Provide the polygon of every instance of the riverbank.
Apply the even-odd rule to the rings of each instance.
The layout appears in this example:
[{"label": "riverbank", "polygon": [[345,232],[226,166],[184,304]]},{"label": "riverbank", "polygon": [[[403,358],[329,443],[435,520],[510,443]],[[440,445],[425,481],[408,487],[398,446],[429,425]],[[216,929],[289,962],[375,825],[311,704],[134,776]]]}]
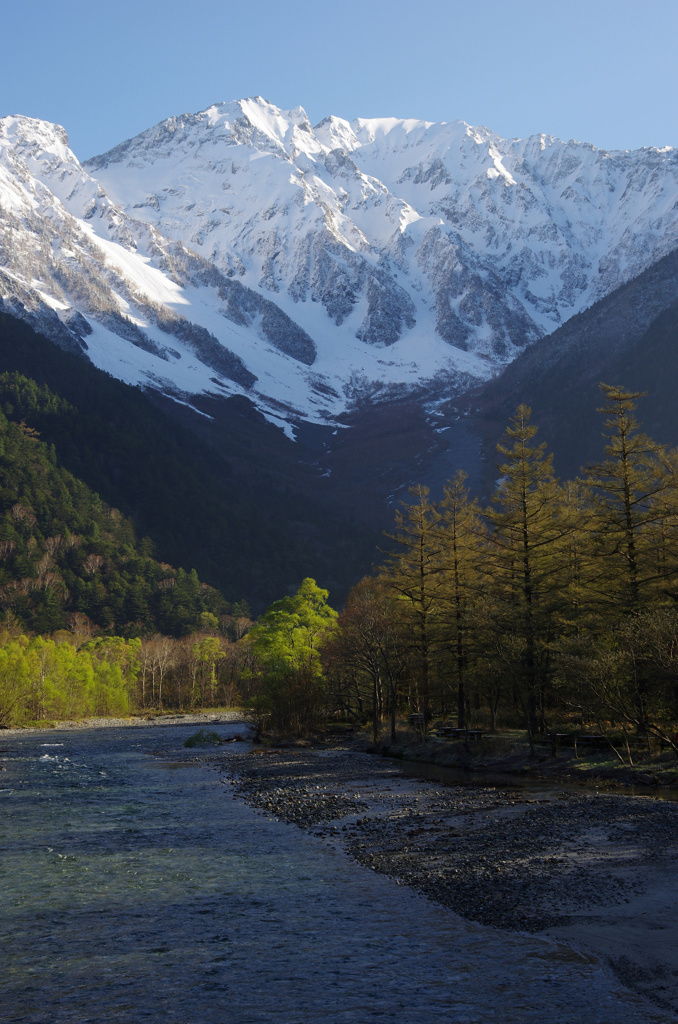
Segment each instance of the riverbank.
[{"label": "riverbank", "polygon": [[[244,801],[230,799],[230,776],[215,771],[229,751],[257,760],[246,743],[195,751],[182,743],[196,728],[186,727],[72,730],[7,737],[1,759],[7,770],[0,788],[0,849],[5,883],[0,888],[0,936],[3,952],[2,1024],[116,1024],[138,1020],[148,1024],[302,1024],[544,1024],[545,1015],[572,1024],[667,1024],[667,1014],[630,993],[599,959],[536,935],[508,933],[466,921],[409,888],[363,867],[324,835],[332,829],[320,824],[304,831],[254,812]],[[307,807],[319,807],[319,817],[341,812],[343,793],[361,818],[369,801],[349,778],[335,801],[321,798],[303,763],[295,765],[295,785],[309,788]],[[210,726],[226,741],[234,739],[241,725]]]},{"label": "riverbank", "polygon": [[423,763],[461,769],[470,774],[496,774],[605,789],[634,786],[678,787],[678,760],[672,751],[667,751],[651,760],[645,756],[636,758],[634,766],[622,762],[607,748],[583,752],[577,757],[572,748],[560,748],[554,757],[548,745],[543,745],[532,755],[526,741],[511,741],[499,735],[486,737],[475,743],[440,741],[432,739],[424,743],[415,739],[395,745],[365,745],[366,751],[410,762]]},{"label": "riverbank", "polygon": [[76,720],[67,720],[28,726],[4,728],[0,731],[0,737],[15,734],[20,734],[52,730],[64,731],[136,727],[183,725],[193,725],[200,726],[230,722],[241,722],[246,725],[246,719],[240,710],[208,711],[181,713],[145,713],[124,718],[106,717],[98,717]]},{"label": "riverbank", "polygon": [[334,750],[257,749],[215,759],[229,777],[237,795],[268,816],[293,823],[326,844],[337,846],[370,869],[409,886],[466,919],[510,931],[539,932],[606,959],[623,983],[663,1009],[667,1021],[678,1019],[678,1001],[673,984],[678,968],[678,802],[543,786],[539,790],[473,785],[444,785],[431,780],[407,778],[392,761],[350,751]]}]

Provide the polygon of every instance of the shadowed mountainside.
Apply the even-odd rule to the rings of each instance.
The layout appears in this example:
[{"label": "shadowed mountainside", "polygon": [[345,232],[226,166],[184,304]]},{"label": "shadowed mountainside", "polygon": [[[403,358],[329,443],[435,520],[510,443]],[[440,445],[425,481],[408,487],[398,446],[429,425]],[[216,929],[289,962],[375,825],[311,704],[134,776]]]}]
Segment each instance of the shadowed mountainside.
[{"label": "shadowed mountainside", "polygon": [[[531,346],[491,382],[468,393],[449,410],[455,447],[459,443],[460,465],[468,472],[472,482],[486,496],[490,494],[495,474],[494,448],[515,408],[523,402],[532,408],[532,420],[539,428],[539,436],[553,453],[556,471],[561,478],[573,478],[582,466],[600,458],[602,451],[599,382],[620,385],[631,391],[648,392],[639,407],[639,416],[647,433],[670,446],[678,445],[678,405],[675,394],[678,371],[678,250],[669,254],[632,281],[570,320],[562,328]],[[460,442],[470,433],[475,442],[471,450]]]}]

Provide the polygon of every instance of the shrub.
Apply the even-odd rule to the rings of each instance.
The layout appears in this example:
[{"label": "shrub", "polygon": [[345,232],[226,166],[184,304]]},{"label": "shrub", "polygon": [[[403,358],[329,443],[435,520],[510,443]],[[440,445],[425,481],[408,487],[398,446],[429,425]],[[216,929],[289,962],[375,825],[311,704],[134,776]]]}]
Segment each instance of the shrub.
[{"label": "shrub", "polygon": [[217,733],[213,731],[208,731],[200,729],[184,741],[184,747],[189,747],[217,745],[221,744],[221,739]]}]

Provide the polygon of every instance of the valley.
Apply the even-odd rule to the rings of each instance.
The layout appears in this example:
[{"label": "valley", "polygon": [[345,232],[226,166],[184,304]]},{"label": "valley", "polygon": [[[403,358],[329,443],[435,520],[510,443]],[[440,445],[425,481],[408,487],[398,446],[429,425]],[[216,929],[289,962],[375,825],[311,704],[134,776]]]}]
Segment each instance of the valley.
[{"label": "valley", "polygon": [[438,1024],[661,1024],[678,1021],[678,882],[678,165],[676,4],[405,3],[181,3],[38,3],[3,10],[0,128],[0,1012],[2,1024]]}]

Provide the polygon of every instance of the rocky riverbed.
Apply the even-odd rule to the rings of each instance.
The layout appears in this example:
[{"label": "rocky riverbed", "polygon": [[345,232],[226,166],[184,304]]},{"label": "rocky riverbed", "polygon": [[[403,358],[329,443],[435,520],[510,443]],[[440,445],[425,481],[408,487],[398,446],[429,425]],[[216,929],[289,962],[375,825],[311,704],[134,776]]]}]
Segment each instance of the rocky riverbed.
[{"label": "rocky riverbed", "polygon": [[675,868],[678,857],[678,803],[653,798],[551,788],[521,788],[447,784],[404,776],[399,766],[385,759],[349,751],[257,750],[216,758],[238,796],[271,818],[287,821],[315,835],[319,841],[337,846],[369,868],[417,890],[466,919],[502,929],[544,933],[605,956],[624,983],[666,1010],[668,1020],[677,1020],[678,1002],[673,986],[678,973],[678,893]]}]

